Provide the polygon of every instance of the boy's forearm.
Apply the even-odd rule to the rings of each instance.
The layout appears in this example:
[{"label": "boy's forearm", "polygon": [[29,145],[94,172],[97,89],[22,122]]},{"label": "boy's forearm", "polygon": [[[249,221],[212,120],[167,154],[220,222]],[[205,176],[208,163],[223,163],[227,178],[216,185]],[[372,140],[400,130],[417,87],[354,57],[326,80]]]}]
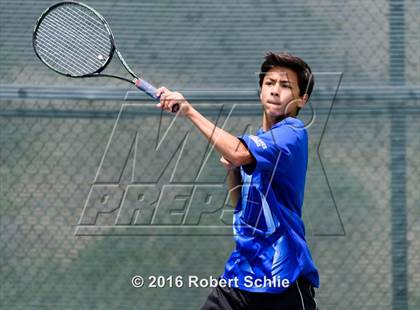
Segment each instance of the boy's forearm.
[{"label": "boy's forearm", "polygon": [[228,173],[227,177],[227,181],[229,192],[230,201],[231,201],[233,207],[237,207],[236,206],[241,196],[241,186],[242,184],[239,169],[235,169],[233,170],[229,170]]},{"label": "boy's forearm", "polygon": [[223,130],[219,128],[207,119],[191,106],[190,106],[188,111],[185,115],[203,134],[215,147],[218,152],[225,158],[235,165],[235,166],[239,166],[251,163],[253,159],[246,147],[242,144],[238,138]]}]

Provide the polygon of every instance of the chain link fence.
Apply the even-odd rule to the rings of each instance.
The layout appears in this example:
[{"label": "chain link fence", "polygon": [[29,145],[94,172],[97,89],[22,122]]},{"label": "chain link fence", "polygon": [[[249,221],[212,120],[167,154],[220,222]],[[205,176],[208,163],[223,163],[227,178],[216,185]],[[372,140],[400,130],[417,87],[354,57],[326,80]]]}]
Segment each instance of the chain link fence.
[{"label": "chain link fence", "polygon": [[[2,273],[2,305],[5,309],[34,308],[131,308],[135,305],[142,309],[197,309],[209,290],[202,288],[152,288],[134,289],[129,281],[133,275],[194,275],[206,277],[219,275],[233,245],[229,235],[223,235],[145,236],[141,231],[127,236],[118,232],[89,235],[89,231],[80,236],[75,233],[85,204],[107,146],[118,115],[119,104],[84,101],[48,102],[5,102],[1,119],[2,205],[1,211]],[[392,255],[390,143],[392,111],[387,103],[370,101],[353,104],[350,112],[340,100],[332,111],[320,146],[319,141],[328,109],[317,111],[318,122],[309,127],[311,142],[304,216],[310,246],[321,275],[321,288],[318,292],[318,303],[325,309],[390,309],[392,305]],[[97,183],[116,183],[122,186],[131,182],[129,177],[124,180],[121,160],[129,157],[133,136],[128,133],[134,128],[149,128],[138,141],[143,147],[138,156],[139,181],[154,180],[160,172],[150,168],[160,115],[144,115],[131,111],[117,137],[117,156],[103,162],[104,179],[98,178]],[[416,309],[419,302],[418,290],[420,283],[416,272],[418,260],[419,179],[417,153],[419,149],[418,139],[414,137],[418,126],[415,121],[419,106],[414,106],[414,112],[404,123],[406,130],[407,185],[408,291],[410,309]],[[189,161],[189,169],[181,162],[174,182],[194,180],[193,170],[202,160],[206,142],[190,130],[188,148],[182,157]],[[243,124],[256,124],[260,114],[254,109],[243,114],[231,114],[232,131],[239,135],[243,132]],[[205,182],[224,183],[224,171],[218,166],[216,153],[210,156]],[[115,220],[115,212],[108,214],[103,213],[93,222],[94,226],[108,225]],[[186,125],[182,125],[170,134],[170,140],[179,142]],[[162,133],[171,121],[168,116],[163,116]],[[134,216],[128,223],[133,227],[141,223],[140,217],[136,223]],[[227,114],[214,120],[223,125]],[[308,110],[303,113],[302,118],[310,119]],[[20,105],[20,113],[9,107]],[[141,105],[142,110],[150,109],[150,105]],[[171,166],[165,174],[171,176]],[[92,108],[100,114],[92,115]],[[217,113],[207,116],[213,119]],[[177,149],[167,145],[169,150]]]}]

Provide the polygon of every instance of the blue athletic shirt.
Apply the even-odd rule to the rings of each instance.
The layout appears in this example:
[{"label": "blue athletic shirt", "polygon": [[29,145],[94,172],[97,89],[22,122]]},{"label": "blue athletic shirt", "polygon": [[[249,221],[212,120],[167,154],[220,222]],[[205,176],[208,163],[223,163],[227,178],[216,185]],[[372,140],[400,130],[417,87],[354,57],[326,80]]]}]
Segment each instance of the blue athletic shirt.
[{"label": "blue athletic shirt", "polygon": [[242,185],[242,196],[235,209],[233,221],[234,236],[236,247],[225,265],[225,271],[222,277],[231,286],[252,292],[281,293],[287,289],[287,282],[281,282],[286,278],[291,286],[301,275],[310,281],[315,287],[319,287],[319,276],[305,239],[305,230],[302,218],[302,208],[304,196],[305,179],[308,159],[308,139],[307,132],[302,122],[295,118],[289,117],[273,125],[271,129],[265,132],[260,128],[255,135],[244,135],[239,138],[246,146],[255,159],[255,163],[241,167]]}]

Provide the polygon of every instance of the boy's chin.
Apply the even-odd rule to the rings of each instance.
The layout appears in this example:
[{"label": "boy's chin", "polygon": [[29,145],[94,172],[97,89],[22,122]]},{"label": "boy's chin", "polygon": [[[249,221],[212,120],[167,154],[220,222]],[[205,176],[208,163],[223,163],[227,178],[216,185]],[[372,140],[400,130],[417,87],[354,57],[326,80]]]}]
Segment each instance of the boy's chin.
[{"label": "boy's chin", "polygon": [[271,118],[276,119],[284,117],[284,111],[268,110],[266,110],[266,115]]}]

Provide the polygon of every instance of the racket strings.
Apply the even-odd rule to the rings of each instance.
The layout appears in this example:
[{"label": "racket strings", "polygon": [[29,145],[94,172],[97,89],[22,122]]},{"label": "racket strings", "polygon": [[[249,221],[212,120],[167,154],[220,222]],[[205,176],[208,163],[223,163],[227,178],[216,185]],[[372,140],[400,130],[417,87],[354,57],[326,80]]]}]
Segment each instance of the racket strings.
[{"label": "racket strings", "polygon": [[[54,60],[55,64],[64,68],[70,71],[75,70],[73,71],[77,73],[82,76],[87,69],[78,64],[84,59],[79,59],[81,55],[76,53],[63,42],[62,43],[62,38],[57,37],[55,33],[51,33],[50,31],[49,36],[45,36],[39,35],[38,39],[41,44],[37,47],[41,50],[41,55],[50,59],[50,60]],[[98,65],[88,58],[87,57],[85,65],[91,70],[95,71]],[[69,57],[67,56],[73,57],[74,62],[72,64],[62,61],[64,57]],[[50,51],[54,51],[53,53]],[[48,22],[45,23],[48,24]]]},{"label": "racket strings", "polygon": [[103,23],[97,19],[96,15],[87,14],[83,11],[76,7],[74,7],[74,10],[75,14],[82,18],[88,23],[95,24],[98,30],[102,32],[104,33],[102,34],[108,35],[108,32],[103,29]]},{"label": "racket strings", "polygon": [[[60,53],[51,53],[48,49],[41,47],[39,47],[40,56],[56,69],[61,72],[68,73],[69,73],[76,76],[83,75],[85,74],[86,68],[87,67],[83,67],[79,66],[75,63],[71,64],[69,63],[63,62],[61,57],[64,57],[63,53],[59,54]],[[46,43],[45,46],[52,49],[54,45],[49,45],[50,41],[46,40],[48,41],[41,40],[42,43]],[[52,42],[55,43],[57,42]]]},{"label": "racket strings", "polygon": [[[75,52],[81,49],[80,43],[78,39],[74,34],[77,31],[81,31],[75,28],[71,31],[63,31],[66,35],[67,38],[71,38],[75,44],[72,48],[69,47],[68,42],[63,41],[63,36],[57,37],[59,33],[53,32],[48,32],[49,35],[44,35],[46,36],[39,35],[39,39],[41,43],[47,43],[47,47],[46,51],[51,51],[55,49],[56,53],[64,57],[67,53],[71,56],[77,58],[85,55]],[[88,51],[96,55],[102,54],[103,55],[107,55],[108,52],[104,49],[100,50],[97,49],[86,40],[86,46],[82,46]],[[98,65],[96,61],[92,61],[90,58],[86,58],[87,63],[91,64],[91,70],[95,69]],[[50,22],[50,20],[46,20],[44,24],[49,27],[54,28],[56,27],[56,24]],[[82,59],[76,59],[75,64],[80,63]],[[62,19],[62,26],[66,26],[66,24]],[[70,24],[67,28],[68,29],[73,27]],[[55,48],[54,45],[58,45]]]},{"label": "racket strings", "polygon": [[[69,51],[64,52],[65,46],[62,46],[55,41],[51,41],[44,38],[39,41],[44,45],[38,47],[39,54],[46,62],[57,70],[64,73],[73,75],[77,76],[86,74],[86,72],[91,72],[95,71],[96,67],[91,65],[90,66],[85,63],[84,66],[80,65],[76,62],[71,63],[67,61],[63,61],[63,57],[75,56]],[[62,47],[62,50],[56,48],[58,47]],[[54,50],[54,52],[50,51]],[[79,59],[75,59],[76,61]]]},{"label": "racket strings", "polygon": [[[57,28],[57,26],[60,26],[66,35],[72,39],[77,43],[78,41],[78,37],[81,37],[86,40],[82,43],[86,44],[86,47],[91,47],[94,51],[102,48],[104,53],[106,53],[106,49],[100,45],[94,45],[93,43],[98,43],[98,40],[95,38],[91,38],[87,37],[84,33],[84,29],[79,26],[73,22],[70,22],[65,19],[59,11],[56,15],[62,19],[57,20],[51,19],[47,19],[43,22],[52,28]],[[93,41],[92,44],[89,40]]]},{"label": "racket strings", "polygon": [[[58,15],[64,20],[62,20],[66,27],[70,27],[78,31],[80,35],[84,37],[88,40],[92,40],[92,38],[85,35],[84,28],[82,28],[80,24],[73,22],[79,18],[84,22],[83,26],[89,26],[89,32],[92,33],[95,31],[102,32],[101,38],[107,39],[109,35],[108,31],[104,30],[104,24],[100,23],[96,20],[92,19],[92,17],[87,15],[81,11],[76,8],[73,12],[68,8],[67,9],[66,14],[67,12],[71,17],[72,13],[78,11],[84,14],[82,15],[75,13],[76,17],[72,16],[71,20],[65,18],[68,16],[63,16],[62,12],[58,12]],[[86,41],[90,46],[94,48],[98,48],[103,47],[99,44],[92,44],[88,41]],[[95,37],[93,39],[93,43],[99,43],[103,42]],[[90,17],[90,20],[85,18],[85,16]],[[95,23],[94,25],[89,21],[94,21]]]},{"label": "racket strings", "polygon": [[81,76],[98,71],[109,58],[113,48],[108,29],[101,19],[87,8],[76,4],[67,4],[55,8],[46,15],[41,21],[36,33],[35,43],[35,47],[41,59],[54,69],[62,73],[74,76]]},{"label": "racket strings", "polygon": [[[54,32],[49,31],[46,36],[39,36],[40,42],[45,44],[45,46],[40,45],[39,47],[42,51],[42,54],[47,57],[52,56],[55,60],[55,64],[70,70],[70,73],[74,73],[77,75],[82,75],[88,73],[85,71],[94,72],[103,64],[96,59],[92,59],[92,57],[87,57],[86,53],[90,53],[92,55],[107,55],[106,50],[98,50],[90,49],[82,45],[83,43],[69,32],[68,31]],[[74,72],[72,72],[72,68],[75,68]],[[63,33],[66,35],[63,37]],[[68,40],[63,40],[64,38]]]},{"label": "racket strings", "polygon": [[[104,40],[109,41],[109,34],[103,29],[104,25],[93,18],[89,19],[96,22],[96,26],[92,26],[86,18],[85,19],[86,14],[80,15],[75,11],[82,12],[75,7],[70,9],[70,7],[64,7],[61,13],[59,10],[57,13],[58,20],[55,26],[61,27],[65,34],[69,36],[74,43],[82,45],[81,47],[91,47],[91,50],[88,49],[88,52],[98,53],[102,53],[106,55],[109,51],[101,44]],[[98,32],[102,32],[102,37],[95,36]],[[67,31],[68,28],[71,31]],[[78,21],[77,23],[74,21]]]}]

